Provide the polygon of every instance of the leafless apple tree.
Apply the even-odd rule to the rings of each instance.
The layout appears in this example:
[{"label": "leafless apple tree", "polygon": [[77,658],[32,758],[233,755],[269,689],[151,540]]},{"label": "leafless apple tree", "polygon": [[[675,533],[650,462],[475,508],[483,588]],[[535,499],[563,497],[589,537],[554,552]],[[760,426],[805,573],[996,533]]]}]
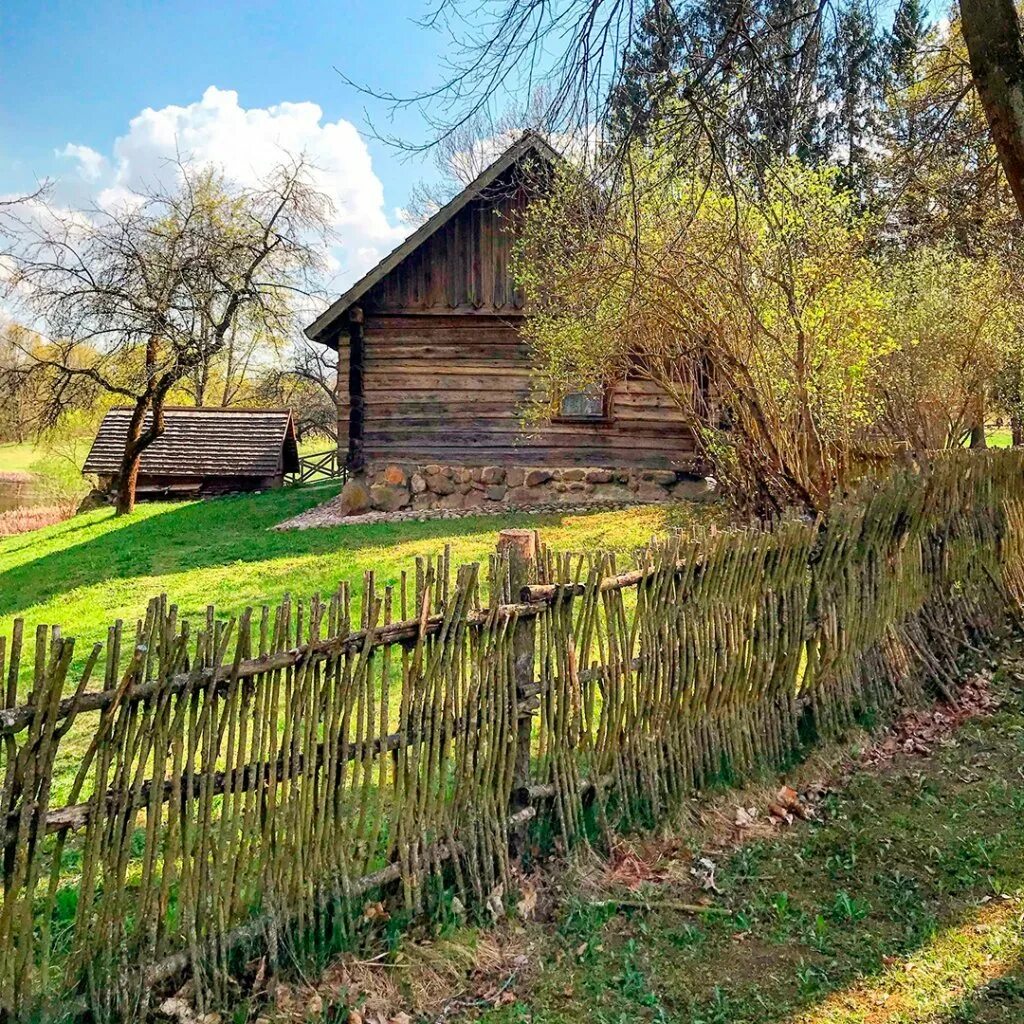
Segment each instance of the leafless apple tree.
[{"label": "leafless apple tree", "polygon": [[55,423],[69,409],[104,392],[131,407],[132,414],[119,477],[118,513],[132,510],[141,455],[165,430],[164,409],[170,393],[205,363],[245,336],[286,337],[296,332],[296,319],[320,277],[331,203],[314,185],[303,159],[287,160],[256,187],[238,187],[210,168],[178,164],[172,187],[152,186],[113,206],[74,211],[59,208],[41,197],[0,210],[6,297],[22,322],[45,337],[46,345],[34,345],[10,371],[45,381],[39,426]]}]

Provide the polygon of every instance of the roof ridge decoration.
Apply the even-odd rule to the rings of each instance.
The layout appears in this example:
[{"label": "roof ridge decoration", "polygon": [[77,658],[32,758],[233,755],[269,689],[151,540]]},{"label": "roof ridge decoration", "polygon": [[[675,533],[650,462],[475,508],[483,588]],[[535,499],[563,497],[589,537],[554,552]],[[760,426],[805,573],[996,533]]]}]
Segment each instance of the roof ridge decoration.
[{"label": "roof ridge decoration", "polygon": [[503,173],[530,153],[534,153],[550,164],[558,163],[563,157],[538,134],[528,130],[497,158],[457,195],[437,211],[389,254],[345,292],[303,332],[309,339],[319,341],[348,311],[359,299],[446,224],[472,200],[486,189]]}]

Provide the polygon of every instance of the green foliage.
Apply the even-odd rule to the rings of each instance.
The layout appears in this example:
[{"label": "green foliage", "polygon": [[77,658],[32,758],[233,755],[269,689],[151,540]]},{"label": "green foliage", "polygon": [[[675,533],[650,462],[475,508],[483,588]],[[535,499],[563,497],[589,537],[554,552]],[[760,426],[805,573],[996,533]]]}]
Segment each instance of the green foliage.
[{"label": "green foliage", "polygon": [[889,294],[884,325],[895,343],[883,378],[884,426],[894,437],[904,439],[920,450],[960,445],[978,417],[978,400],[990,383],[1006,382],[1000,397],[1012,407],[1012,366],[1019,366],[1021,294],[1005,262],[995,257],[971,258],[949,243],[936,243],[898,254],[883,264]]},{"label": "green foliage", "polygon": [[854,195],[840,187],[835,170],[809,168],[794,160],[783,165],[757,198],[734,192],[725,180],[709,185],[676,173],[670,151],[635,152],[634,185],[624,193],[611,195],[598,215],[599,202],[573,170],[564,170],[550,196],[530,210],[517,261],[518,271],[536,312],[525,328],[543,372],[542,402],[585,384],[633,375],[649,378],[665,390],[699,432],[702,453],[737,494],[751,501],[758,512],[773,512],[793,502],[812,511],[822,511],[836,487],[846,484],[851,463],[868,446],[867,433],[881,413],[876,384],[894,344],[886,327],[887,292],[880,269],[869,253],[871,222],[857,211]]}]

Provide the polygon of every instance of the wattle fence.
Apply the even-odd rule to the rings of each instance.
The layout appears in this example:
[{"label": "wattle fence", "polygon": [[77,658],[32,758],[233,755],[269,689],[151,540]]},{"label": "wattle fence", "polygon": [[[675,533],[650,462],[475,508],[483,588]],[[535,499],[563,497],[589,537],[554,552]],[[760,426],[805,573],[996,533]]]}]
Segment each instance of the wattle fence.
[{"label": "wattle fence", "polygon": [[358,599],[343,588],[325,600],[293,601],[191,624],[161,597],[133,630],[115,624],[72,679],[75,642],[50,626],[0,639],[0,853],[0,1015],[22,1020],[83,1012],[104,1019],[142,1018],[160,989],[190,974],[199,1008],[229,1004],[240,965],[261,958],[268,973],[308,954],[323,956],[359,940],[367,903],[387,894],[412,915],[452,903],[481,907],[508,886],[523,833],[535,828],[569,847],[625,825],[653,823],[702,786],[790,762],[808,742],[836,736],[858,719],[956,689],[958,657],[981,650],[1017,619],[1024,592],[1024,461],[1018,453],[964,453],[872,485],[834,510],[826,525],[798,520],[769,531],[721,531],[651,547],[623,566],[609,553],[564,554],[534,549],[531,534],[511,538],[485,568],[424,559],[392,586],[368,576]]}]

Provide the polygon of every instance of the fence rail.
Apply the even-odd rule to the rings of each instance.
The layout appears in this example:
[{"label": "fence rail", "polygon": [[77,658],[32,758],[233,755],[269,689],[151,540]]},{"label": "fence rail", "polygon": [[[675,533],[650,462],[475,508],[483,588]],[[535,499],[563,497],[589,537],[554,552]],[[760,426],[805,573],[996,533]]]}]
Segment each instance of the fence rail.
[{"label": "fence rail", "polygon": [[299,467],[297,472],[291,475],[291,482],[298,484],[304,483],[319,477],[347,480],[348,472],[344,463],[339,456],[338,449],[334,447],[325,451],[299,456]]},{"label": "fence rail", "polygon": [[75,640],[42,625],[27,639],[21,622],[0,646],[0,800],[0,1015],[27,1018],[74,1009],[120,1019],[144,1016],[152,986],[190,969],[200,1007],[224,1003],[239,955],[255,951],[274,969],[303,949],[328,952],[360,939],[364,899],[389,883],[410,913],[427,912],[451,893],[480,906],[510,879],[514,835],[537,817],[568,846],[628,823],[654,820],[708,782],[788,762],[808,735],[834,737],[866,710],[888,711],[932,692],[952,693],[958,654],[982,647],[1004,627],[1024,592],[1024,462],[1018,454],[963,453],[877,484],[835,509],[826,525],[791,521],[770,532],[724,531],[650,547],[624,567],[614,553],[563,554],[539,548],[532,533],[508,531],[488,565],[452,566],[448,552],[385,586],[369,573],[362,588],[220,618],[212,607],[195,627],[162,597],[131,630],[116,623],[73,675]]}]

